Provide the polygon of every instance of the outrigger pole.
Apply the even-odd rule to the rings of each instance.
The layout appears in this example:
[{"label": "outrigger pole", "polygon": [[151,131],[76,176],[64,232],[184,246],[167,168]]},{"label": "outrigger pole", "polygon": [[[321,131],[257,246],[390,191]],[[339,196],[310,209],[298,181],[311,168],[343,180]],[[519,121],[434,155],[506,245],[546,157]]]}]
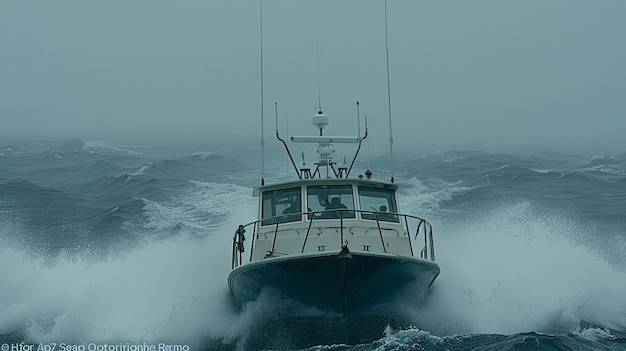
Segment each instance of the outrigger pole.
[{"label": "outrigger pole", "polygon": [[276,101],[274,105],[275,107],[275,116],[276,132],[276,136],[279,141],[283,144],[291,162],[300,180],[301,178],[302,180],[302,176],[296,165],[294,160],[288,147],[285,141],[279,136],[278,121],[277,103]]},{"label": "outrigger pole", "polygon": [[[346,177],[349,175],[354,164],[361,147],[362,141],[366,139],[368,134],[367,121],[367,117],[365,117],[365,133],[363,137],[359,139],[358,146],[350,166],[348,170],[347,169]],[[357,118],[358,134],[356,135],[360,135],[360,114],[359,103],[357,100],[356,104],[357,108]]]}]

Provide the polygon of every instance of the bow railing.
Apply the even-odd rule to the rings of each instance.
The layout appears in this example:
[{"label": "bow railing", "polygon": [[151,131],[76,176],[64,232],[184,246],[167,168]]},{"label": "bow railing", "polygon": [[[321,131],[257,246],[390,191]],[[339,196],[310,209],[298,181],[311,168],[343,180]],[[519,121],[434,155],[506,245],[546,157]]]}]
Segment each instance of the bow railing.
[{"label": "bow railing", "polygon": [[[429,222],[417,216],[395,213],[347,209],[335,209],[331,210],[292,213],[260,219],[238,227],[233,237],[232,258],[232,269],[242,265],[245,249],[246,231],[252,228],[249,261],[306,252],[326,251],[326,246],[336,246],[338,252],[344,246],[352,245],[352,250],[368,251],[415,256],[413,241],[417,245],[419,234],[423,236],[423,246],[419,252],[419,257],[425,260],[435,261],[433,230]],[[264,245],[256,250],[264,249],[264,255],[255,254],[255,245]]]}]

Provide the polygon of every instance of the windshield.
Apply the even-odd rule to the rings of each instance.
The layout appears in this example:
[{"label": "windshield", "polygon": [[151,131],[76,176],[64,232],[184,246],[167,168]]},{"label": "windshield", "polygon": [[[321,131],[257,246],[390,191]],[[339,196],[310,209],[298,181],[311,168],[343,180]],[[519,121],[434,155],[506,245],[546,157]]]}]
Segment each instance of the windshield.
[{"label": "windshield", "polygon": [[[317,212],[314,218],[326,219],[339,218],[355,218],[355,211],[344,211],[347,210],[354,210],[354,199],[351,185],[335,185],[333,186],[311,186],[307,187],[307,199],[308,211]],[[339,210],[337,211],[328,211],[330,210]],[[309,214],[309,219],[312,217]]]},{"label": "windshield", "polygon": [[[264,192],[262,195],[262,219],[263,217],[262,225],[276,224],[279,220],[280,223],[297,221],[302,220],[301,209],[301,187],[293,187],[295,188],[282,189]],[[270,217],[282,216],[278,218],[272,218]]]},{"label": "windshield", "polygon": [[392,189],[386,189],[364,186],[359,186],[359,199],[361,210],[366,211],[373,211],[371,212],[364,212],[360,214],[363,219],[368,219],[385,221],[398,222],[398,217],[393,214],[397,213],[395,194]]}]

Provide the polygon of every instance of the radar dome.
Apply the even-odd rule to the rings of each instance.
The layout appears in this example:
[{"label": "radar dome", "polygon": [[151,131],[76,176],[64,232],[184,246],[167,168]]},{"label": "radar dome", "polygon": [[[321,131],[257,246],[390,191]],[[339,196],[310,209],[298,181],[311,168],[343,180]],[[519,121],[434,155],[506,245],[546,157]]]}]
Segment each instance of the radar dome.
[{"label": "radar dome", "polygon": [[327,115],[325,114],[320,110],[317,114],[312,117],[312,122],[314,126],[321,130],[325,128],[325,126],[329,124],[329,119]]}]

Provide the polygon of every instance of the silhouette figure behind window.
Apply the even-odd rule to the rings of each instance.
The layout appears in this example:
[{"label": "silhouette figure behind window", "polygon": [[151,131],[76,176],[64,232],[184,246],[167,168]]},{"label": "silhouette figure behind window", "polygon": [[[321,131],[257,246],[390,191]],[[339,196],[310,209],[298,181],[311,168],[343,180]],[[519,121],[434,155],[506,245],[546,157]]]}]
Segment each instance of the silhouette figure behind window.
[{"label": "silhouette figure behind window", "polygon": [[376,216],[378,220],[385,221],[396,222],[398,221],[396,216],[389,213],[387,213],[387,206],[383,205],[381,205],[379,209],[380,212],[385,212],[381,214],[380,213]]},{"label": "silhouette figure behind window", "polygon": [[339,197],[334,197],[331,199],[331,203],[326,207],[327,210],[334,209],[348,209],[346,208],[348,207],[341,203]]},{"label": "silhouette figure behind window", "polygon": [[293,213],[295,215],[291,215],[285,216],[280,217],[280,223],[287,222],[297,221],[301,220],[300,208],[301,208],[299,201],[295,201],[291,203],[290,207],[289,207],[282,211],[282,214],[284,215]]},{"label": "silhouette figure behind window", "polygon": [[[342,204],[340,198],[338,197],[334,197],[331,199],[331,203],[326,206],[325,210],[335,210],[348,209],[346,205]],[[332,212],[328,212],[324,213],[322,218],[338,218],[342,217],[345,218],[349,217],[353,217],[354,215],[344,211],[330,211]]]}]

